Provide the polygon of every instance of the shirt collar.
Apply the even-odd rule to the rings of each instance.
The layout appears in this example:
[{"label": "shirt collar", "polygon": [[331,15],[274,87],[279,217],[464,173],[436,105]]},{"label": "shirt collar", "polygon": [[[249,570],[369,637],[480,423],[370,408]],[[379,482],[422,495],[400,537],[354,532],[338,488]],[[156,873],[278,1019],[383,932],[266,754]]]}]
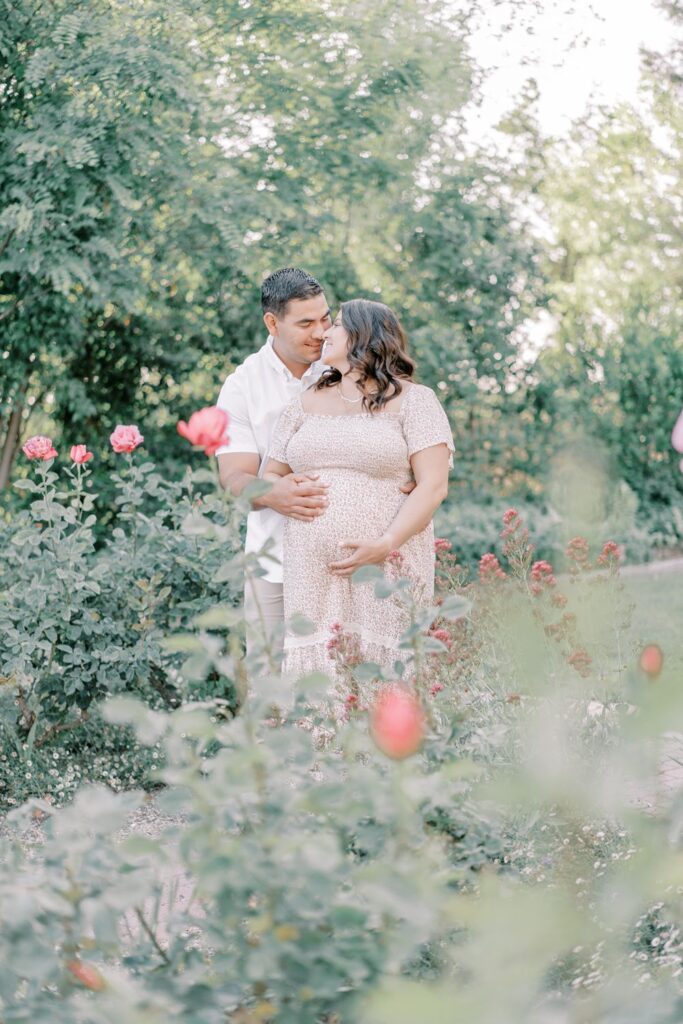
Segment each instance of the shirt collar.
[{"label": "shirt collar", "polygon": [[[266,355],[271,365],[289,381],[296,381],[300,378],[296,378],[278,356],[274,350],[273,337],[269,335],[265,345]],[[300,379],[302,383],[317,379],[321,374],[325,367],[321,360],[311,364]]]}]

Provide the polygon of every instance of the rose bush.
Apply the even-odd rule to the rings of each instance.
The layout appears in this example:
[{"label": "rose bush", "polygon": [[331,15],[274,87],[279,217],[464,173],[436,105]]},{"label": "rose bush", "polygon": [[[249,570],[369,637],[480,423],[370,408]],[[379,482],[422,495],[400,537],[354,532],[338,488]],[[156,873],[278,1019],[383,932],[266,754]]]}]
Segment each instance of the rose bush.
[{"label": "rose bush", "polygon": [[[187,472],[182,481],[168,481],[135,451],[141,440],[136,426],[118,427],[112,434],[112,444],[120,453],[121,469],[111,475],[118,515],[103,544],[96,544],[97,496],[91,489],[90,455],[85,445],[73,445],[70,466],[67,461],[45,462],[52,447],[49,439],[34,438],[26,444],[36,471],[16,485],[30,497],[30,505],[9,524],[0,525],[0,539],[5,555],[0,565],[0,731],[9,777],[0,768],[0,799],[12,801],[30,794],[44,795],[47,779],[40,772],[33,790],[12,783],[12,763],[17,756],[24,761],[59,742],[71,742],[70,732],[76,732],[99,750],[108,747],[97,740],[103,724],[86,728],[96,702],[112,692],[136,692],[156,706],[174,707],[197,687],[234,708],[237,696],[196,671],[197,659],[163,645],[168,632],[188,624],[220,600],[227,605],[237,600],[238,587],[225,577],[216,583],[215,572],[235,554],[234,580],[239,578],[240,535],[234,516],[215,495],[214,477],[205,468]],[[212,516],[211,537],[203,537],[200,558],[197,528],[207,513]]]}]

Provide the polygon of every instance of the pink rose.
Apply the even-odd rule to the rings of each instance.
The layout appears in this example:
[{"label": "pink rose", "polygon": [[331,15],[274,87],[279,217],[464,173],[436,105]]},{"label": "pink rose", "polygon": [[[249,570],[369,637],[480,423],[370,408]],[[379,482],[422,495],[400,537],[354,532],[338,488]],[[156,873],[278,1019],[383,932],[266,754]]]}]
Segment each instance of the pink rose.
[{"label": "pink rose", "polygon": [[399,760],[410,756],[420,748],[424,737],[425,723],[423,711],[417,696],[405,686],[385,686],[380,692],[372,708],[370,728],[373,739],[381,751],[391,758]]},{"label": "pink rose", "polygon": [[228,413],[212,405],[192,413],[188,423],[180,420],[177,425],[178,433],[189,441],[193,446],[202,448],[207,456],[213,456],[219,448],[228,442],[227,430],[229,421]]},{"label": "pink rose", "polygon": [[129,453],[134,451],[139,445],[143,443],[144,439],[135,425],[117,425],[110,437],[110,442],[113,449],[116,453]]},{"label": "pink rose", "polygon": [[47,437],[38,435],[31,438],[23,445],[22,450],[28,459],[45,461],[56,457],[58,453],[53,446],[52,440]]},{"label": "pink rose", "polygon": [[71,446],[70,455],[72,462],[79,465],[84,464],[94,457],[93,453],[87,450],[87,446],[83,444]]},{"label": "pink rose", "polygon": [[674,449],[679,453],[683,453],[683,412],[682,410],[672,431],[671,442]]}]

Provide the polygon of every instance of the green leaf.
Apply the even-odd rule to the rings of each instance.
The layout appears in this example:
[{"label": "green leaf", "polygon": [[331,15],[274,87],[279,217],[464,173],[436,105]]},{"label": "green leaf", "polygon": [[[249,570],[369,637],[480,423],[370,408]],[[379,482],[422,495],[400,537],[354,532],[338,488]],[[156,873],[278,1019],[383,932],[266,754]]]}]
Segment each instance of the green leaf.
[{"label": "green leaf", "polygon": [[316,625],[311,620],[304,616],[297,613],[290,618],[288,622],[288,628],[294,633],[299,636],[309,636],[316,632]]},{"label": "green leaf", "polygon": [[331,924],[334,928],[345,929],[364,928],[367,921],[367,911],[351,906],[338,906],[332,908],[330,915]]},{"label": "green leaf", "polygon": [[210,660],[205,651],[203,649],[192,654],[185,661],[182,666],[181,671],[184,678],[189,681],[198,681],[204,678],[210,666]]},{"label": "green leaf", "polygon": [[194,536],[211,537],[214,531],[214,525],[211,520],[194,509],[184,519],[182,525],[183,532],[188,536]]},{"label": "green leaf", "polygon": [[432,653],[444,653],[448,651],[447,646],[441,641],[436,638],[429,636],[425,636],[422,641],[425,652]]},{"label": "green leaf", "polygon": [[462,617],[468,614],[471,609],[471,601],[457,594],[453,594],[446,598],[438,610],[438,614],[447,619],[454,620]]},{"label": "green leaf", "polygon": [[196,484],[207,484],[216,485],[216,475],[205,467],[200,467],[192,471],[191,478],[192,482]]},{"label": "green leaf", "polygon": [[273,487],[273,482],[256,479],[248,484],[247,484],[240,494],[240,498],[250,503],[257,498],[269,493]]},{"label": "green leaf", "polygon": [[384,578],[376,580],[375,585],[375,596],[379,599],[384,599],[395,593],[397,590],[401,589],[400,585],[400,581],[394,581]]},{"label": "green leaf", "polygon": [[205,629],[227,629],[235,625],[243,620],[243,613],[241,609],[230,605],[220,604],[208,609],[194,619],[194,623],[198,628]]},{"label": "green leaf", "polygon": [[365,662],[353,667],[353,676],[359,681],[369,681],[383,677],[381,668],[379,664],[372,662]]},{"label": "green leaf", "polygon": [[170,651],[171,653],[192,654],[196,651],[202,651],[202,643],[200,639],[192,633],[180,633],[176,636],[167,636],[161,641],[161,645],[165,651]]},{"label": "green leaf", "polygon": [[298,679],[295,684],[297,692],[309,697],[313,697],[317,694],[322,695],[327,693],[332,685],[332,681],[331,677],[322,672],[314,672],[303,676]]},{"label": "green leaf", "polygon": [[213,582],[218,583],[227,582],[233,580],[241,580],[243,576],[244,572],[243,564],[241,558],[237,557],[227,562],[223,563],[215,573],[213,577]]},{"label": "green leaf", "polygon": [[380,580],[384,579],[384,572],[378,565],[368,565],[361,567],[352,574],[351,578],[354,583],[363,583]]}]

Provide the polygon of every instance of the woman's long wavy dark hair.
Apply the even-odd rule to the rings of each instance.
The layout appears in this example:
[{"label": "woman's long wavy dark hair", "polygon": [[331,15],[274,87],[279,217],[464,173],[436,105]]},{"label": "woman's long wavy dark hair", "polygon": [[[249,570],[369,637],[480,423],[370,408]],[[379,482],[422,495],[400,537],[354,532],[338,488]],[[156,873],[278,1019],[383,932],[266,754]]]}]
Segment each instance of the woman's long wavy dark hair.
[{"label": "woman's long wavy dark hair", "polygon": [[[358,383],[364,392],[363,407],[370,412],[379,412],[389,400],[402,392],[401,380],[412,379],[415,365],[408,355],[406,334],[398,318],[389,307],[379,302],[363,299],[354,299],[342,304],[340,309],[342,325],[348,334],[348,358],[351,370],[359,373]],[[330,367],[315,385],[317,389],[334,386],[343,379],[339,370]],[[366,384],[370,384],[370,389],[366,392]]]}]

